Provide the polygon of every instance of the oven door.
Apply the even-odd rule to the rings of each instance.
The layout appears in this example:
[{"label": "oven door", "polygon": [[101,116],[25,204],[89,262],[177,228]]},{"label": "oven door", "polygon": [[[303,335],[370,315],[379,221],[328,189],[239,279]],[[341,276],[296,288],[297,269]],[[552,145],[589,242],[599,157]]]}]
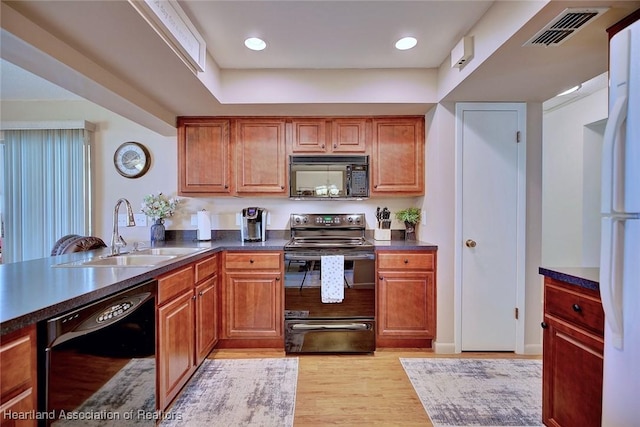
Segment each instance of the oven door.
[{"label": "oven door", "polygon": [[[340,303],[322,303],[322,281],[321,266],[322,258],[319,253],[292,251],[285,253],[285,349],[287,353],[362,353],[375,351],[375,254],[371,252],[343,251],[344,261],[344,297]],[[324,254],[331,251],[318,251]]]},{"label": "oven door", "polygon": [[371,318],[344,318],[342,319],[293,319],[285,320],[285,352],[290,353],[366,353],[375,351],[375,321]]}]

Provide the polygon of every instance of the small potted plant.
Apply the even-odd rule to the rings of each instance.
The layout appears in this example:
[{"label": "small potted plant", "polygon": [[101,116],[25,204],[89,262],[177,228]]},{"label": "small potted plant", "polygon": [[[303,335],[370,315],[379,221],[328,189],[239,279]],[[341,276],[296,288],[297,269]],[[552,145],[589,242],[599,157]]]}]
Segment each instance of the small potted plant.
[{"label": "small potted plant", "polygon": [[173,216],[180,202],[180,200],[176,198],[170,198],[161,192],[157,194],[150,194],[145,196],[142,203],[141,212],[145,214],[153,220],[154,222],[151,227],[150,232],[152,245],[159,241],[165,241],[165,234],[164,219]]},{"label": "small potted plant", "polygon": [[416,240],[416,225],[420,222],[421,218],[421,208],[407,208],[396,212],[395,215],[396,219],[404,223],[405,225],[405,240]]}]

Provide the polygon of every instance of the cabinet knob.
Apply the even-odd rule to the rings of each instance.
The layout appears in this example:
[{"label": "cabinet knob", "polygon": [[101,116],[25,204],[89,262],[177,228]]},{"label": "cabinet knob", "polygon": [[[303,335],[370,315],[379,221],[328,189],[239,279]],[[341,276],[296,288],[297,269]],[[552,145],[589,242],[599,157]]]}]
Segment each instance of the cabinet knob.
[{"label": "cabinet knob", "polygon": [[404,259],[404,263],[407,264],[409,263],[409,260],[408,259]]},{"label": "cabinet knob", "polygon": [[573,304],[572,307],[573,311],[577,312],[581,312],[582,310],[582,308],[577,304]]},{"label": "cabinet knob", "polygon": [[201,290],[199,293],[200,298],[201,297],[203,296],[203,292]]},{"label": "cabinet knob", "polygon": [[325,148],[325,144],[321,144],[321,148],[324,149]]},{"label": "cabinet knob", "polygon": [[251,259],[248,261],[252,264],[255,262],[253,261],[255,260]]},{"label": "cabinet knob", "polygon": [[280,188],[283,189],[285,188],[284,185],[281,185]]},{"label": "cabinet knob", "polygon": [[191,299],[194,300],[196,300],[196,295],[193,295]]},{"label": "cabinet knob", "polygon": [[384,280],[384,277],[383,276],[379,276],[378,280],[379,279],[380,280]]},{"label": "cabinet knob", "polygon": [[376,184],[375,183],[374,188],[378,188],[378,185]]},{"label": "cabinet knob", "polygon": [[543,329],[547,329],[548,328],[548,324],[545,322],[541,322],[541,326]]},{"label": "cabinet knob", "polygon": [[229,187],[228,183],[227,185],[226,183],[224,186],[225,189],[228,189]]},{"label": "cabinet knob", "polygon": [[334,144],[333,147],[335,150],[337,148],[337,144]]},{"label": "cabinet knob", "polygon": [[275,279],[276,281],[280,281],[280,277],[276,277]]}]

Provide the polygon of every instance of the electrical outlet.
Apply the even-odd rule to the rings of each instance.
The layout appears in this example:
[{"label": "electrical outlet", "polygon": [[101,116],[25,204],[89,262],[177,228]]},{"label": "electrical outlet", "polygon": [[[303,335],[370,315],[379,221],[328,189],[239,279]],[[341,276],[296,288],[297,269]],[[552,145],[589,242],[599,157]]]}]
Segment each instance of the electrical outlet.
[{"label": "electrical outlet", "polygon": [[[134,214],[134,218],[136,225],[136,227],[146,227],[147,225],[147,216],[144,214]],[[118,214],[118,226],[121,227],[126,227],[127,225],[127,215],[125,214]]]},{"label": "electrical outlet", "polygon": [[142,213],[138,214],[134,214],[134,219],[136,223],[136,226],[141,227],[146,227],[147,225],[147,216],[144,214],[140,214]]}]

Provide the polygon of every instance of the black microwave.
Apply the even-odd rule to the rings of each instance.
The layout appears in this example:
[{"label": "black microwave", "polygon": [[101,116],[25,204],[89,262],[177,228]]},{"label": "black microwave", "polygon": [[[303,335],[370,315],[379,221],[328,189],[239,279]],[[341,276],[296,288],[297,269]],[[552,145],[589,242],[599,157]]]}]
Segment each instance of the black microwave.
[{"label": "black microwave", "polygon": [[295,155],[289,157],[290,197],[297,199],[360,199],[369,197],[369,156],[339,156],[331,155],[313,156]]}]

